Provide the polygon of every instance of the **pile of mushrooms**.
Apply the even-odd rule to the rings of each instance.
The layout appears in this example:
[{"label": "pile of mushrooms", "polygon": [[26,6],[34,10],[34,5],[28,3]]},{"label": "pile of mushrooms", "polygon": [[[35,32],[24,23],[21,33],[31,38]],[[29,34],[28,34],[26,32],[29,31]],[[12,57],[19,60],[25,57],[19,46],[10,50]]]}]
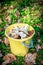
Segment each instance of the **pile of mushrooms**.
[{"label": "pile of mushrooms", "polygon": [[[8,35],[13,38],[16,39],[23,39],[29,37],[31,35],[31,31],[28,31],[28,26],[30,25],[26,24],[26,26],[17,26],[13,27],[12,31],[11,29]],[[33,30],[32,29],[32,31],[33,31]]]}]

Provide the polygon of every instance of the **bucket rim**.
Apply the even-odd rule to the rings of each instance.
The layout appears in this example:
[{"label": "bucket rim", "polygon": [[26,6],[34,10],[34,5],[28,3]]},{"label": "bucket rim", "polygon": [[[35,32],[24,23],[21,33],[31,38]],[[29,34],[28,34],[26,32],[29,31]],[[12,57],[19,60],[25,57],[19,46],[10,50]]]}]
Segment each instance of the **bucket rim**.
[{"label": "bucket rim", "polygon": [[7,31],[7,30],[10,26],[22,24],[25,25],[25,23],[17,23],[13,24],[9,26],[5,29],[5,34],[7,38],[8,36],[8,39],[11,39],[15,41],[25,41],[30,39],[34,36],[35,32],[34,28],[30,25],[28,26],[31,26],[33,28],[34,32],[31,36],[23,39],[15,39],[9,36],[8,35],[6,31]]}]

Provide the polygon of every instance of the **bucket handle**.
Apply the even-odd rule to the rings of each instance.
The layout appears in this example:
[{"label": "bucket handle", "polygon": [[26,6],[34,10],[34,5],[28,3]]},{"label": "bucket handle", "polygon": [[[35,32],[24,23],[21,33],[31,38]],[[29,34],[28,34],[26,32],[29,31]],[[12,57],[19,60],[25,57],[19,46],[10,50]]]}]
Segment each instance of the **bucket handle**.
[{"label": "bucket handle", "polygon": [[29,44],[25,44],[27,43],[25,41],[20,44],[22,44],[26,47],[29,48],[33,47],[33,40],[31,40]]}]

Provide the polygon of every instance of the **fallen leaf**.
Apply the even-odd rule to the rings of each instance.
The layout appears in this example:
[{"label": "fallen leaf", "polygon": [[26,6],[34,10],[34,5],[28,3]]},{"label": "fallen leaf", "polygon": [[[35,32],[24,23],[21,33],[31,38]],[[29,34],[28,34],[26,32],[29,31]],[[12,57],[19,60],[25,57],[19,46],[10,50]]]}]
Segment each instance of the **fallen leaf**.
[{"label": "fallen leaf", "polygon": [[43,60],[42,59],[40,63],[43,64]]},{"label": "fallen leaf", "polygon": [[0,28],[0,31],[2,31],[2,28]]},{"label": "fallen leaf", "polygon": [[0,49],[0,57],[4,56],[2,54]]},{"label": "fallen leaf", "polygon": [[9,63],[9,60],[7,60],[5,61],[0,65],[5,65]]},{"label": "fallen leaf", "polygon": [[27,8],[23,8],[23,11],[27,10],[25,9]]},{"label": "fallen leaf", "polygon": [[2,23],[2,19],[0,17],[0,23]]},{"label": "fallen leaf", "polygon": [[15,55],[12,54],[8,54],[4,56],[3,59],[4,60],[6,60],[1,64],[4,65],[5,65],[12,62],[12,61],[16,60],[16,59]]},{"label": "fallen leaf", "polygon": [[11,19],[8,15],[6,18],[6,22],[7,20],[10,24],[11,20]]},{"label": "fallen leaf", "polygon": [[32,55],[34,59],[36,59],[37,53],[35,53]]},{"label": "fallen leaf", "polygon": [[9,25],[10,24],[6,24],[4,27],[5,30]]},{"label": "fallen leaf", "polygon": [[21,22],[19,18],[17,22],[20,23]]},{"label": "fallen leaf", "polygon": [[15,14],[15,16],[19,18],[20,16],[20,12],[18,10]]},{"label": "fallen leaf", "polygon": [[28,58],[31,58],[32,54],[31,53],[27,53],[29,54],[26,54],[25,58],[25,62],[28,63],[30,61],[32,60]]},{"label": "fallen leaf", "polygon": [[15,55],[11,54],[6,54],[8,55],[5,55],[3,59],[6,60],[10,58],[11,59],[16,60],[16,59]]},{"label": "fallen leaf", "polygon": [[27,63],[23,64],[26,65],[27,65]]},{"label": "fallen leaf", "polygon": [[40,48],[41,50],[41,46],[39,44],[35,47],[37,52],[39,51]]},{"label": "fallen leaf", "polygon": [[6,10],[8,8],[4,6],[2,9],[2,10]]},{"label": "fallen leaf", "polygon": [[32,62],[28,62],[28,64],[26,63],[23,65],[33,65],[33,63]]},{"label": "fallen leaf", "polygon": [[3,42],[1,38],[0,40],[0,43]]},{"label": "fallen leaf", "polygon": [[32,61],[35,65],[36,56],[37,58],[37,53],[34,53],[32,56]]},{"label": "fallen leaf", "polygon": [[9,9],[13,9],[14,7],[12,4],[9,8]]},{"label": "fallen leaf", "polygon": [[35,60],[36,60],[37,53],[33,53],[32,55],[32,53],[28,53],[28,55],[27,53],[25,57],[25,61],[28,65],[28,62],[33,62],[31,63],[35,64]]},{"label": "fallen leaf", "polygon": [[9,42],[7,37],[5,37],[4,40],[5,45],[8,46]]},{"label": "fallen leaf", "polygon": [[43,48],[43,43],[41,46],[42,50]]},{"label": "fallen leaf", "polygon": [[3,56],[1,52],[0,55],[1,58]]},{"label": "fallen leaf", "polygon": [[37,39],[38,43],[40,43],[42,41],[39,39]]},{"label": "fallen leaf", "polygon": [[29,34],[30,37],[34,32],[34,30],[32,30],[28,32]]}]

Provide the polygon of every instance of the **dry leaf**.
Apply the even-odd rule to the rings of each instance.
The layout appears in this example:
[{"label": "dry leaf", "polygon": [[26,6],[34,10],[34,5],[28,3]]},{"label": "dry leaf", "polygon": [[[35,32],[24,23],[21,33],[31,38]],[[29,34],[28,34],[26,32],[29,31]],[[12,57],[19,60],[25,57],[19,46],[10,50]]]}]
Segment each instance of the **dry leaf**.
[{"label": "dry leaf", "polygon": [[18,10],[15,14],[15,16],[19,18],[20,16],[20,12]]},{"label": "dry leaf", "polygon": [[32,30],[28,32],[29,34],[29,36],[33,34],[34,32],[34,30]]},{"label": "dry leaf", "polygon": [[1,52],[0,55],[1,58],[3,56]]},{"label": "dry leaf", "polygon": [[0,40],[0,43],[3,42],[1,38]]},{"label": "dry leaf", "polygon": [[43,65],[43,60],[41,60],[41,64]]},{"label": "dry leaf", "polygon": [[17,22],[20,23],[21,21],[19,18]]},{"label": "dry leaf", "polygon": [[20,35],[14,34],[14,38],[17,39],[18,39],[18,36]]},{"label": "dry leaf", "polygon": [[31,56],[35,59],[36,59],[37,53],[35,53]]},{"label": "dry leaf", "polygon": [[33,65],[33,63],[32,62],[28,62],[28,64],[26,63],[23,65]]},{"label": "dry leaf", "polygon": [[5,30],[9,25],[10,24],[6,24],[4,27]]},{"label": "dry leaf", "polygon": [[27,64],[30,60],[31,61],[32,54],[31,53],[27,53],[29,54],[26,54],[25,59],[25,61]]},{"label": "dry leaf", "polygon": [[7,37],[5,37],[4,40],[5,45],[8,46],[9,42]]},{"label": "dry leaf", "polygon": [[2,9],[2,10],[6,10],[8,8],[4,6]]},{"label": "dry leaf", "polygon": [[23,11],[27,10],[25,9],[27,8],[23,8]]},{"label": "dry leaf", "polygon": [[36,56],[37,58],[37,53],[34,53],[32,56],[32,61],[35,65]]},{"label": "dry leaf", "polygon": [[9,63],[9,60],[7,60],[5,61],[0,65],[5,65]]},{"label": "dry leaf", "polygon": [[3,59],[4,60],[6,60],[1,64],[4,65],[5,65],[12,62],[12,61],[16,60],[16,59],[15,55],[12,54],[8,54],[4,56]]},{"label": "dry leaf", "polygon": [[3,59],[6,60],[10,58],[11,59],[16,60],[16,59],[15,55],[11,54],[6,54],[8,55],[5,55]]},{"label": "dry leaf", "polygon": [[12,4],[9,8],[9,9],[13,9],[14,7]]},{"label": "dry leaf", "polygon": [[23,65],[28,65],[26,63]]},{"label": "dry leaf", "polygon": [[43,43],[41,46],[42,50],[43,48]]},{"label": "dry leaf", "polygon": [[37,39],[38,43],[40,43],[42,41],[39,39]]},{"label": "dry leaf", "polygon": [[11,22],[11,20],[9,16],[7,16],[6,19],[6,21]]},{"label": "dry leaf", "polygon": [[0,49],[0,57],[4,56],[2,54]]},{"label": "dry leaf", "polygon": [[37,52],[39,51],[40,48],[41,50],[41,46],[39,44],[35,47]]},{"label": "dry leaf", "polygon": [[0,28],[0,31],[2,31],[2,28]]},{"label": "dry leaf", "polygon": [[2,23],[2,19],[0,17],[0,23]]},{"label": "dry leaf", "polygon": [[33,53],[32,55],[32,53],[28,53],[25,57],[25,61],[28,65],[28,62],[33,62],[31,63],[35,64],[35,60],[36,60],[37,53]]}]

